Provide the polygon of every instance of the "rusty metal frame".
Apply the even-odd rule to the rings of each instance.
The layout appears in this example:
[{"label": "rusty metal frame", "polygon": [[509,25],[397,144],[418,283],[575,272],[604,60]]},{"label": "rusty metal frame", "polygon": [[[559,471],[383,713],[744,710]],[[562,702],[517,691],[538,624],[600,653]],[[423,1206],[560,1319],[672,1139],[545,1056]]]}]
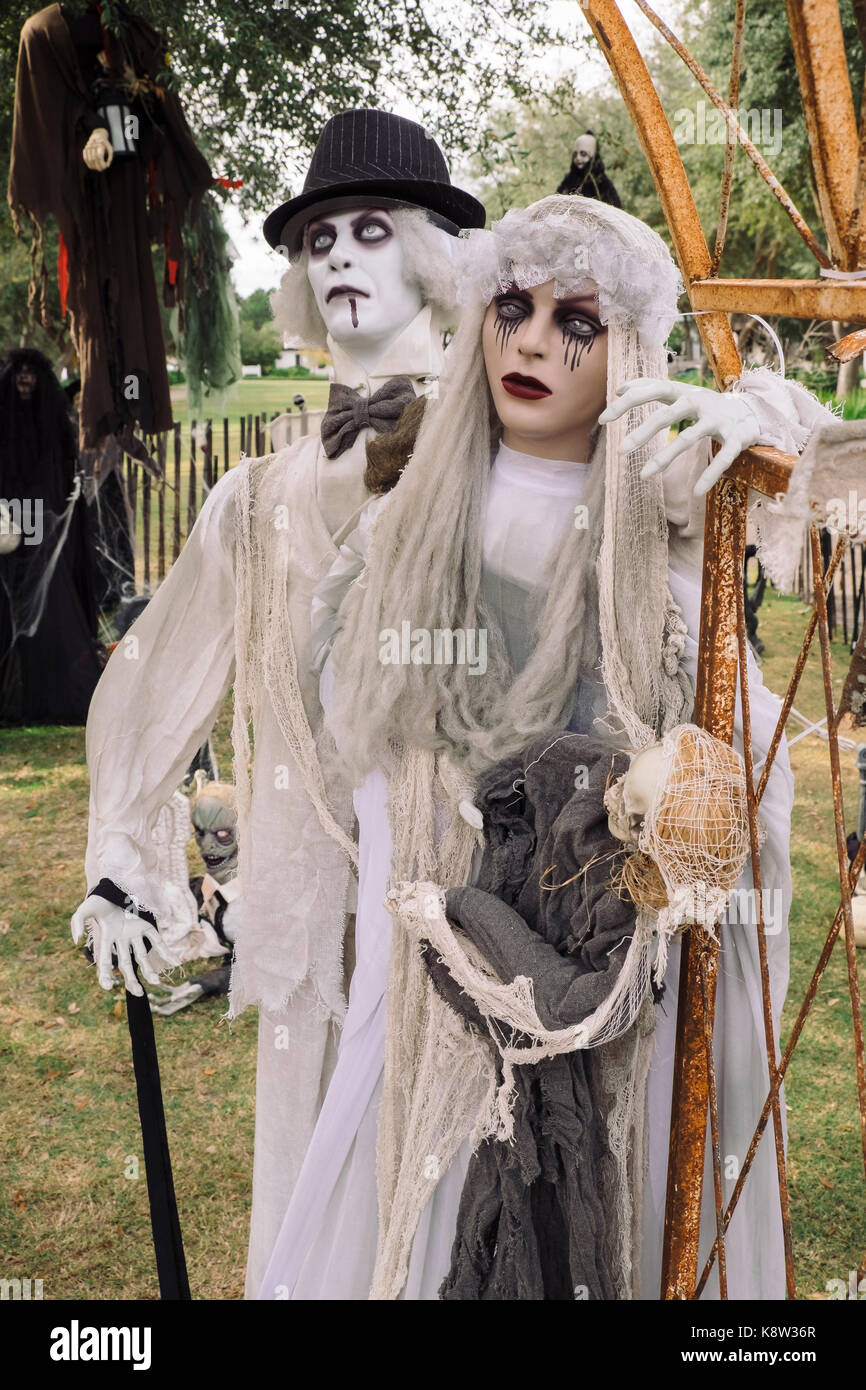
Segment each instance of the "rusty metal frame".
[{"label": "rusty metal frame", "polygon": [[[711,1041],[719,947],[695,927],[684,933],[681,960],[661,1296],[670,1299],[698,1298],[716,1259],[724,1298],[724,1235],[766,1125],[773,1117],[789,1297],[795,1294],[780,1106],[781,1082],[843,920],[852,1006],[860,1000],[849,895],[866,857],[865,840],[849,875],[843,853],[841,789],[826,626],[826,588],[841,557],[840,548],[825,576],[814,565],[816,606],[757,790],[748,776],[754,882],[760,883],[756,813],[814,633],[819,631],[831,738],[831,765],[842,900],[784,1055],[777,1061],[770,1006],[763,922],[759,922],[769,1093],[743,1168],[725,1213],[721,1209],[715,1084]],[[717,385],[724,391],[737,379],[742,368],[727,313],[741,310],[866,324],[866,284],[824,278],[808,281],[719,279],[706,242],[679,150],[641,54],[615,0],[580,0],[581,9],[617,82],[649,164],[693,309],[704,310],[697,322]],[[737,136],[821,265],[848,270],[866,266],[866,246],[858,208],[866,179],[866,101],[862,131],[857,132],[837,0],[786,0],[829,256],[819,244],[738,127]],[[749,718],[741,587],[748,488],[773,496],[786,490],[795,460],[775,450],[754,448],[746,452],[708,495],[695,721],[730,743],[739,671],[745,722]],[[708,1113],[711,1127],[717,1239],[699,1280],[697,1268]],[[731,112],[697,64],[645,0],[635,1],[673,46],[732,126]],[[866,1063],[858,1014],[855,1047],[862,1144],[866,1165]],[[735,92],[736,34],[730,91]]]}]

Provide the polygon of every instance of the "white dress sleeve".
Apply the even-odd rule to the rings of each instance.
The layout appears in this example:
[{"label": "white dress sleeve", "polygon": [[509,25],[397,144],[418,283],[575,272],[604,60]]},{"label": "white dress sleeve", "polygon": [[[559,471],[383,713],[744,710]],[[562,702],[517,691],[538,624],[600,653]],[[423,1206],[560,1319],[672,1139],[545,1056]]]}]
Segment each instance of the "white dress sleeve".
[{"label": "white dress sleeve", "polygon": [[117,645],[96,688],[88,716],[86,744],[91,783],[89,831],[85,870],[89,889],[105,877],[159,915],[168,911],[158,873],[158,857],[151,833],[162,806],[171,798],[194,753],[211,731],[233,677],[235,592],[233,553],[234,497],[240,468],[223,476],[210,493],[178,559],[140,617]]}]

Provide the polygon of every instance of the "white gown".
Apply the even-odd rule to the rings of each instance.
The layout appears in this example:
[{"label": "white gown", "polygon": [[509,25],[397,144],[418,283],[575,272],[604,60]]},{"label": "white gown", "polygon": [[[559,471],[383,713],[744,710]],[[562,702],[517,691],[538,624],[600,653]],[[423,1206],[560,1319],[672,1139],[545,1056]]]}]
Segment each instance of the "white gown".
[{"label": "white gown", "polygon": [[[261,1299],[367,1299],[372,1278],[377,1244],[376,1132],[383,1073],[387,981],[392,922],[383,904],[392,851],[384,774],[376,772],[355,793],[360,853],[355,966],[337,1064],[259,1294]],[[485,521],[484,550],[485,590],[512,647],[521,643],[519,615],[514,595],[536,583],[556,545],[574,521],[574,508],[584,494],[589,466],[532,458],[501,446],[492,470]],[[755,927],[725,929],[717,1005],[716,1042],[723,1155],[743,1156],[767,1089]],[[730,1297],[784,1297],[784,1273],[771,1137],[766,1137],[731,1229],[727,1252]],[[671,954],[664,1003],[657,1010],[656,1046],[649,1082],[650,1165],[644,1203],[643,1297],[659,1297],[679,953]],[[433,1191],[415,1235],[404,1299],[434,1299],[449,1266],[460,1195],[470,1154],[467,1140]],[[690,488],[704,458],[687,456],[670,474],[671,514],[680,527],[671,533],[671,587],[689,628],[684,664],[693,681],[696,673],[701,551],[700,528],[694,523]],[[762,805],[770,833],[762,854],[764,887],[783,894],[783,923],[768,943],[777,1025],[787,983],[788,837],[792,784],[784,743]],[[779,706],[752,665],[752,722],[756,761],[768,743]],[[712,1242],[712,1183],[709,1173],[705,1188],[702,1253]],[[578,705],[578,727],[591,735],[592,690]],[[712,1279],[705,1296],[719,1296]]]}]

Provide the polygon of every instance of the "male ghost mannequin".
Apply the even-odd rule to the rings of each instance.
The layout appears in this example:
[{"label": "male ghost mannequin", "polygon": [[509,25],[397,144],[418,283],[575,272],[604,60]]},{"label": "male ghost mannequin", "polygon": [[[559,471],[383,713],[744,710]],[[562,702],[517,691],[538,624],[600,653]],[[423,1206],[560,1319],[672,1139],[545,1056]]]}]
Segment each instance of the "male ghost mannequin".
[{"label": "male ghost mannequin", "polygon": [[[304,437],[274,456],[233,469],[215,485],[172,571],[132,630],[138,640],[136,661],[113,654],[92,703],[87,743],[92,789],[86,880],[93,890],[72,918],[74,938],[91,932],[101,985],[111,988],[113,952],[130,992],[141,993],[132,962],[149,984],[159,984],[146,956],[145,925],[134,911],[142,903],[160,916],[160,885],[153,871],[148,828],[180,780],[204,729],[211,730],[233,679],[248,695],[256,751],[249,814],[240,836],[241,909],[232,992],[233,1013],[255,1002],[260,1006],[253,1206],[247,1288],[257,1289],[333,1068],[345,1000],[343,942],[352,901],[348,858],[324,829],[304,768],[316,763],[321,716],[316,678],[306,666],[312,593],[369,497],[363,483],[369,426],[360,428],[350,446],[329,457],[318,435]],[[354,112],[333,119],[329,126],[360,124],[377,137],[376,190],[359,186],[360,139],[354,139],[350,195],[340,197],[339,139],[323,139],[330,164],[314,190],[285,205],[310,222],[308,281],[328,335],[336,381],[366,396],[398,374],[419,394],[440,374],[443,347],[422,289],[427,262],[448,256],[449,235],[418,217],[413,264],[405,264],[398,226],[404,201],[451,230],[483,220],[481,205],[451,186],[442,154],[421,128],[383,113]],[[249,575],[264,551],[265,582],[272,573],[286,604],[258,600],[240,613],[242,571]],[[258,549],[252,561],[242,520],[243,500],[255,488]],[[325,797],[337,796],[332,778],[318,772]],[[384,196],[382,167],[394,181],[394,195]],[[412,200],[412,178],[425,178],[420,197]],[[351,817],[340,824],[349,843]]]},{"label": "male ghost mannequin", "polygon": [[[403,252],[391,218],[384,209],[356,209],[333,214],[311,226],[321,249],[311,255],[308,275],[319,310],[338,352],[341,381],[348,374],[358,386],[365,376],[370,388],[384,374],[378,369],[388,350],[423,310],[420,288],[404,277]],[[143,993],[132,968],[131,957],[148,983],[159,985],[159,978],[148,963],[144,938],[154,934],[146,922],[95,892],[87,898],[73,917],[73,933],[77,942],[92,927],[101,986],[113,988],[110,955],[115,953],[126,986],[134,995]],[[319,459],[317,494],[321,508],[337,533],[368,497],[363,484],[366,439],[371,432],[360,433],[354,446],[337,460]],[[439,366],[438,342],[425,343],[428,352],[421,361],[423,379],[431,377],[428,367]],[[368,228],[375,228],[375,237],[370,237]],[[162,957],[172,963],[164,948]]]}]

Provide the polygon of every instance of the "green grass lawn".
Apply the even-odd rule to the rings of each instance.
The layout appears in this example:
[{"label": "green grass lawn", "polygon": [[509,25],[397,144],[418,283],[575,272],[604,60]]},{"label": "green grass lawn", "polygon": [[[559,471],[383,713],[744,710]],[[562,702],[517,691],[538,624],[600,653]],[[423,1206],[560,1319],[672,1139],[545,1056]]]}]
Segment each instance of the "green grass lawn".
[{"label": "green grass lawn", "polygon": [[[82,895],[88,788],[83,730],[49,728],[0,732],[0,836],[5,850],[0,867],[0,1060],[2,1071],[0,1277],[43,1278],[45,1299],[155,1298],[157,1294],[131,1057],[121,993],[105,994],[69,936],[68,918]],[[155,1019],[171,1151],[194,1298],[236,1299],[242,1295],[252,1169],[256,1028],[254,1010],[230,1024],[221,1019],[225,1002],[207,1001],[173,1017]],[[843,950],[836,949],[790,1071],[786,1095],[790,1142],[790,1183],[799,1297],[824,1297],[825,1282],[857,1266],[866,1244],[866,1190],[859,1147],[850,1012]],[[791,750],[798,785],[793,842],[792,985],[785,1013],[785,1033],[804,990],[837,902],[827,745],[810,736]],[[767,647],[763,677],[780,694],[808,616],[803,604],[771,594],[760,611],[760,630]],[[801,685],[796,708],[816,718],[822,713],[820,666],[812,657]],[[857,782],[852,753],[843,755],[847,824],[856,821]],[[215,742],[223,768],[230,767],[229,710],[222,711]],[[834,644],[838,693],[846,659],[842,644]]]},{"label": "green grass lawn", "polygon": [[[225,415],[232,421],[238,421],[243,414],[265,414],[268,418],[291,408],[295,394],[303,395],[309,409],[323,409],[327,404],[330,382],[326,379],[284,378],[266,377],[260,378],[246,377],[238,383],[226,406]],[[185,385],[171,387],[174,417],[188,427],[189,419]]]}]

